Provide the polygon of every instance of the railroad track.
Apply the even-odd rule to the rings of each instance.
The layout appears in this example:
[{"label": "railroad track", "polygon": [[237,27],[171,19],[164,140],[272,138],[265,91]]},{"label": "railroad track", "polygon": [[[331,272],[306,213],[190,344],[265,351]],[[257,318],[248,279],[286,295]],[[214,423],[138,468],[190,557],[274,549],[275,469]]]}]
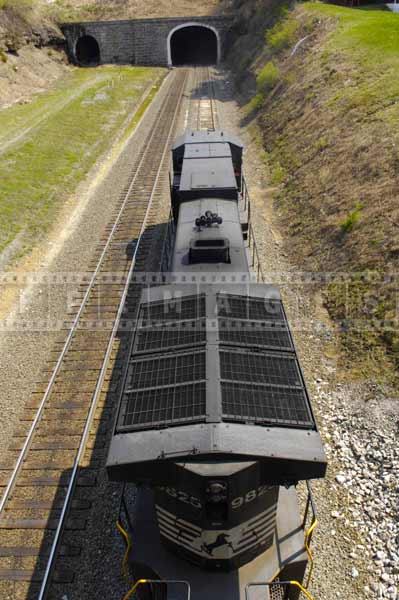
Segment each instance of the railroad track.
[{"label": "railroad track", "polygon": [[[48,371],[37,385],[31,399],[26,406],[21,425],[15,433],[5,463],[0,465],[2,477],[0,481],[3,494],[0,506],[0,598],[13,600],[44,600],[47,596],[61,598],[60,590],[72,586],[84,539],[89,516],[96,498],[98,470],[105,465],[107,441],[118,392],[118,374],[122,371],[131,337],[131,323],[135,318],[142,285],[132,283],[135,274],[145,271],[154,249],[158,220],[158,205],[167,181],[170,143],[176,134],[177,120],[189,73],[185,68],[171,74],[164,102],[157,112],[145,144],[135,163],[129,183],[124,190],[114,221],[105,232],[92,267],[92,274],[88,283],[81,284],[75,311],[68,326],[66,338],[61,338]],[[196,82],[205,90],[199,102],[190,102],[190,121],[205,129],[214,129],[217,118],[209,69],[195,69]],[[26,424],[30,430],[26,438]]]},{"label": "railroad track", "polygon": [[218,113],[216,105],[214,79],[211,67],[197,67],[193,72],[193,86],[195,110],[193,111],[189,120],[189,125],[191,129],[204,130],[214,130],[220,127]]}]

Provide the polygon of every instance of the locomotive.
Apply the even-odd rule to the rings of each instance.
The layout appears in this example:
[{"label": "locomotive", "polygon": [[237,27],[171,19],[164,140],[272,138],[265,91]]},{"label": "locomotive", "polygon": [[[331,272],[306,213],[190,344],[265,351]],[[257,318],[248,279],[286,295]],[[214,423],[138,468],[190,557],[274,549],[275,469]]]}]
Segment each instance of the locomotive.
[{"label": "locomotive", "polygon": [[[308,560],[304,542],[304,529],[296,489],[298,482],[325,476],[326,459],[279,291],[271,284],[257,283],[251,271],[245,239],[247,226],[240,217],[240,198],[243,183],[242,168],[243,145],[238,138],[225,131],[187,131],[172,147],[171,205],[174,227],[174,240],[165,285],[146,287],[142,294],[107,462],[109,480],[136,483],[136,497],[129,508],[133,540],[133,567],[138,577],[152,575],[151,579],[188,582],[193,600],[254,600],[268,598],[266,589],[246,587],[252,582],[270,582],[278,574],[281,579],[303,581]],[[186,599],[188,591],[166,585],[147,587],[148,598]],[[287,592],[290,600],[298,598],[298,587]]]}]

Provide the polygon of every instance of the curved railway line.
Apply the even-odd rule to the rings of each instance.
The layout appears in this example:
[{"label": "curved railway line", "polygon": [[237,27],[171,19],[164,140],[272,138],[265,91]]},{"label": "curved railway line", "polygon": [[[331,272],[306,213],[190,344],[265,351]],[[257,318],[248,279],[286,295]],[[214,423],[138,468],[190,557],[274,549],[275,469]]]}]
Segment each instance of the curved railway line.
[{"label": "curved railway line", "polygon": [[219,125],[211,73],[207,67],[193,70],[179,68],[168,76],[164,102],[154,115],[147,139],[133,166],[130,180],[119,201],[114,220],[103,238],[87,282],[81,283],[79,302],[57,351],[58,357],[52,362],[27,403],[21,425],[15,433],[6,458],[1,465],[0,541],[0,596],[6,600],[44,599],[60,585],[71,585],[75,571],[67,566],[79,556],[81,548],[76,539],[84,537],[95,491],[97,469],[104,465],[107,435],[112,425],[112,414],[116,399],[115,374],[121,371],[142,286],[134,282],[136,273],[146,271],[149,257],[154,254],[158,221],[158,205],[167,181],[170,145],[177,133],[177,123],[190,76],[196,89],[195,100],[189,103],[189,123],[197,128],[213,129]]}]

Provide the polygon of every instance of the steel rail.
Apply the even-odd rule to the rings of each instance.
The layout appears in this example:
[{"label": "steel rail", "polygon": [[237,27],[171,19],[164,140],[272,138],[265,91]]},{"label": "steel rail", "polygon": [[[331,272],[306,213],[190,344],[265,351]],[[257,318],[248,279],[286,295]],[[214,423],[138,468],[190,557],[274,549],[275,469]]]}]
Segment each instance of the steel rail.
[{"label": "steel rail", "polygon": [[208,90],[207,96],[204,94],[199,97],[198,102],[196,124],[197,122],[197,130],[201,130],[201,104],[205,101],[209,102],[210,116],[210,121],[211,125],[206,129],[215,130],[216,128],[216,123],[219,122],[217,108],[215,102],[214,103],[215,98],[213,82],[211,74],[211,67],[201,67],[196,72],[196,88],[201,89],[202,85],[206,83]]},{"label": "steel rail", "polygon": [[214,81],[211,74],[211,68],[207,66],[208,76],[208,93],[210,101],[211,108],[212,122],[212,126],[214,131],[219,124],[219,116],[217,108],[215,101],[216,99],[215,94]]},{"label": "steel rail", "polygon": [[[204,97],[200,96],[199,96],[197,108],[197,130],[200,130],[201,120],[201,103]],[[196,77],[196,89],[199,91],[202,85],[201,74],[202,68],[195,71]]]},{"label": "steel rail", "polygon": [[[30,428],[7,485],[0,502],[0,514],[1,514],[12,490],[23,461],[32,441],[33,435],[39,422],[46,403],[50,395],[56,379],[66,354],[71,344],[72,339],[77,329],[78,324],[85,308],[99,272],[102,266],[106,254],[111,244],[116,230],[119,225],[131,191],[136,181],[140,169],[144,161],[148,151],[148,147],[156,132],[156,128],[154,125],[154,129],[130,184],[125,196],[115,222],[109,235],[85,294],[68,335],[53,372],[32,424]],[[160,121],[165,109],[163,105],[160,110],[156,118],[156,125]],[[143,123],[143,118],[139,126],[140,129]],[[169,93],[173,92],[171,87]],[[147,114],[148,107],[144,113]]]},{"label": "steel rail", "polygon": [[145,231],[147,222],[160,177],[167,152],[169,151],[169,144],[179,110],[187,79],[188,72],[186,72],[172,119],[170,128],[156,175],[154,183],[149,200],[146,212],[137,241],[121,299],[111,335],[108,344],[102,367],[92,399],[90,409],[77,453],[63,506],[51,548],[40,590],[38,600],[44,600],[48,590],[47,587],[50,581],[50,577],[67,514],[69,509],[69,505],[73,492],[79,467],[79,463],[85,449],[87,440],[92,423],[94,414],[97,407],[97,403],[103,384],[114,342],[117,333],[135,266],[135,262],[140,245],[140,243]]},{"label": "steel rail", "polygon": [[211,129],[215,130],[216,128],[216,108],[214,105],[214,90],[212,82],[211,73],[211,69],[208,65],[207,70],[207,80],[208,94],[210,106],[211,119],[212,125]]}]

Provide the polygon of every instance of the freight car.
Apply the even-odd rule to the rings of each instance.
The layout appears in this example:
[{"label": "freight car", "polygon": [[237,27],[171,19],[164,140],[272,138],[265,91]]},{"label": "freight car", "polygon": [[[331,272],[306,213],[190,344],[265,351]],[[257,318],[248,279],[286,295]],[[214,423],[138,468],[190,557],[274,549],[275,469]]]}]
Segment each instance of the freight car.
[{"label": "freight car", "polygon": [[239,139],[223,131],[190,131],[176,141],[172,151],[173,163],[171,198],[175,234],[167,284],[143,291],[107,463],[108,476],[112,481],[134,482],[137,486],[135,501],[129,506],[133,543],[131,562],[135,578],[187,582],[181,586],[170,583],[136,585],[149,598],[184,599],[190,589],[192,600],[254,600],[283,596],[295,600],[300,595],[300,587],[274,588],[247,585],[281,579],[303,582],[309,556],[304,539],[305,532],[296,490],[297,482],[325,476],[326,459],[278,288],[254,281],[250,268],[239,204],[242,185],[242,145]]}]

